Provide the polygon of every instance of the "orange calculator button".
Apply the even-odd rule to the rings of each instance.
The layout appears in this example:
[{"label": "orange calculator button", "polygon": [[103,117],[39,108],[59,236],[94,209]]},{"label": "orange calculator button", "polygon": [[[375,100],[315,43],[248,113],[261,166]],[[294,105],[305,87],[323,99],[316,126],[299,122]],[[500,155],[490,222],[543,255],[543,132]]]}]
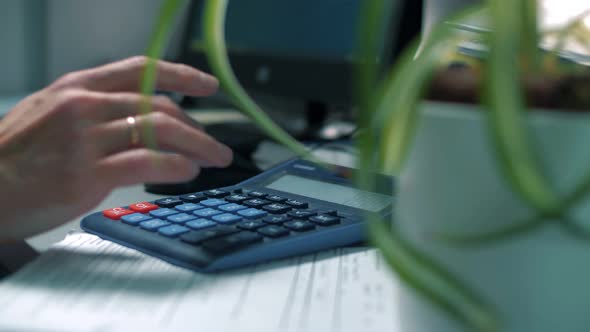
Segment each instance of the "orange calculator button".
[{"label": "orange calculator button", "polygon": [[134,213],[134,211],[129,210],[119,207],[110,209],[103,211],[103,215],[108,218],[116,220],[119,220],[122,216]]},{"label": "orange calculator button", "polygon": [[140,213],[146,213],[148,212],[159,208],[159,206],[151,203],[145,202],[140,202],[142,203],[137,203],[129,205],[129,209]]}]

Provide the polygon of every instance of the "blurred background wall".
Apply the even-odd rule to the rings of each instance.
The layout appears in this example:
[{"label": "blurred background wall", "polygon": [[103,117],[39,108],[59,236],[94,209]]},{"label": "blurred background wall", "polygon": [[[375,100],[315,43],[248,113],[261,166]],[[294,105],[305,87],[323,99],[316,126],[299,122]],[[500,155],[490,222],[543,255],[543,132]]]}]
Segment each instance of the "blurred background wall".
[{"label": "blurred background wall", "polygon": [[[1,0],[0,5],[0,90],[0,95],[18,94],[33,91],[47,84],[66,72],[94,66],[130,56],[144,53],[162,0]],[[167,54],[167,58],[174,58],[178,52],[182,24],[185,15],[181,15],[178,21]]]}]

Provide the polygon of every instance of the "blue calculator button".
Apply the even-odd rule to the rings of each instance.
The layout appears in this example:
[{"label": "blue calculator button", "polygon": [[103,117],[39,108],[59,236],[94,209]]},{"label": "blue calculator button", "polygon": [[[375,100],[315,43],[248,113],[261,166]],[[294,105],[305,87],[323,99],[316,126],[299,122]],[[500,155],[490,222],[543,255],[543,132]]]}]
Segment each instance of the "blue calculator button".
[{"label": "blue calculator button", "polygon": [[179,225],[171,225],[169,226],[163,227],[159,229],[158,228],[158,233],[165,236],[170,237],[175,237],[181,234],[187,233],[189,230],[189,228]]},{"label": "blue calculator button", "polygon": [[153,210],[148,213],[151,215],[151,216],[161,218],[169,216],[175,214],[179,213],[178,211],[168,208],[160,208],[162,209]]},{"label": "blue calculator button", "polygon": [[219,223],[227,224],[228,223],[234,223],[242,220],[242,218],[238,216],[228,213],[224,213],[224,214],[213,216],[215,217],[212,217],[213,220]]},{"label": "blue calculator button", "polygon": [[248,208],[250,209],[241,210],[237,212],[240,215],[246,218],[250,219],[254,219],[264,217],[267,213],[261,210],[260,210],[253,208]]},{"label": "blue calculator button", "polygon": [[191,220],[184,225],[193,229],[198,230],[215,226],[217,225],[216,223],[210,220],[202,218],[194,220]]},{"label": "blue calculator button", "polygon": [[193,214],[200,217],[211,217],[218,214],[220,214],[223,212],[210,208],[204,208],[206,209],[202,209],[194,211]]},{"label": "blue calculator button", "polygon": [[195,219],[197,218],[193,215],[192,215],[185,213],[179,213],[181,214],[176,214],[168,217],[166,218],[168,221],[180,224],[184,223],[191,220]]},{"label": "blue calculator button", "polygon": [[213,199],[209,199],[201,201],[200,204],[207,207],[214,207],[228,203],[226,201],[219,199],[211,198]]},{"label": "blue calculator button", "polygon": [[184,203],[186,204],[182,204],[175,207],[176,210],[184,212],[189,212],[195,210],[204,208],[201,205],[192,203]]},{"label": "blue calculator button", "polygon": [[127,224],[133,225],[137,225],[141,222],[146,221],[152,219],[152,218],[146,215],[139,213],[135,213],[127,215],[121,217],[121,221]]},{"label": "blue calculator button", "polygon": [[153,219],[151,220],[146,221],[139,223],[140,227],[146,230],[151,231],[155,231],[161,227],[170,225],[170,223],[157,219]]},{"label": "blue calculator button", "polygon": [[241,210],[248,208],[245,206],[233,203],[229,203],[231,204],[227,204],[219,206],[218,209],[227,212],[234,212],[240,210]]}]

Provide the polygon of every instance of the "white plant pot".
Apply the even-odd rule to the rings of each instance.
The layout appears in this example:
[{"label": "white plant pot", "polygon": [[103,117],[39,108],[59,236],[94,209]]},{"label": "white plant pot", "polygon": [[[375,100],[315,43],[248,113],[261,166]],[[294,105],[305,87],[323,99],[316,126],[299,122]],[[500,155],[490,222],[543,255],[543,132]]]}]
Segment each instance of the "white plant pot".
[{"label": "white plant pot", "polygon": [[[590,240],[583,240],[567,232],[557,223],[549,224],[520,237],[489,246],[461,248],[436,240],[433,235],[438,233],[479,232],[493,230],[530,217],[533,213],[522,200],[512,192],[499,170],[491,145],[485,111],[476,106],[436,103],[424,103],[416,136],[407,162],[397,184],[398,196],[396,203],[394,221],[400,228],[403,235],[419,248],[434,257],[496,308],[502,321],[501,331],[514,332],[586,332],[590,330]],[[569,192],[590,167],[590,113],[567,113],[543,111],[534,111],[529,114],[528,122],[543,169],[561,195]],[[401,316],[404,332],[437,332],[466,331],[463,327],[447,317],[409,289],[401,292]],[[572,214],[577,221],[590,221],[590,200],[586,200]]]}]

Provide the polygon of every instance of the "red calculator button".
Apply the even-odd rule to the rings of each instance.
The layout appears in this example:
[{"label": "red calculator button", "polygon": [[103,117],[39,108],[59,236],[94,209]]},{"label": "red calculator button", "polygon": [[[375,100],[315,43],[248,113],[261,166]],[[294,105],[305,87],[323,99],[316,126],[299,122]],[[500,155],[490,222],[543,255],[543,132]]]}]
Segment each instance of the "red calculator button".
[{"label": "red calculator button", "polygon": [[151,203],[145,202],[140,202],[142,203],[138,203],[130,205],[129,208],[130,209],[136,212],[145,213],[159,208],[159,206]]},{"label": "red calculator button", "polygon": [[134,213],[134,211],[129,210],[119,207],[110,209],[103,211],[103,215],[108,218],[116,220],[119,220],[122,216]]}]

